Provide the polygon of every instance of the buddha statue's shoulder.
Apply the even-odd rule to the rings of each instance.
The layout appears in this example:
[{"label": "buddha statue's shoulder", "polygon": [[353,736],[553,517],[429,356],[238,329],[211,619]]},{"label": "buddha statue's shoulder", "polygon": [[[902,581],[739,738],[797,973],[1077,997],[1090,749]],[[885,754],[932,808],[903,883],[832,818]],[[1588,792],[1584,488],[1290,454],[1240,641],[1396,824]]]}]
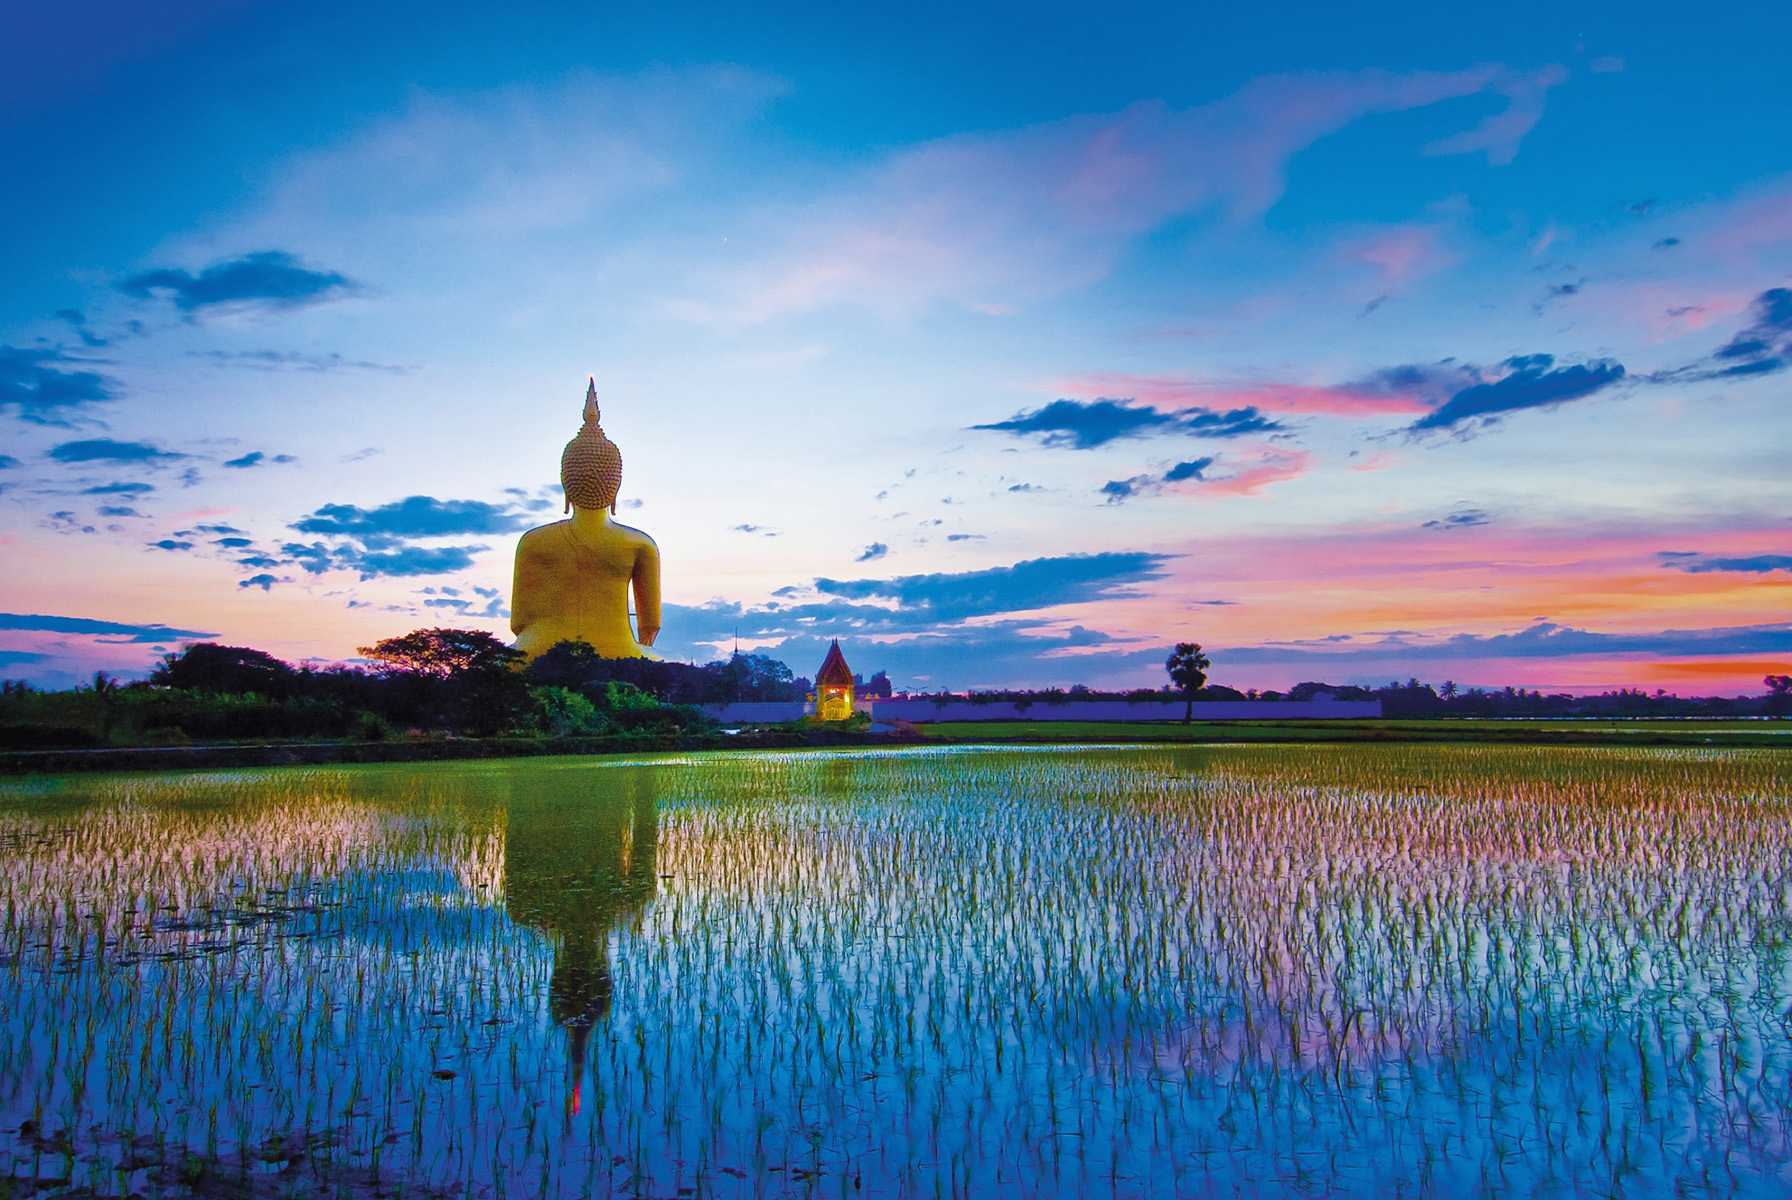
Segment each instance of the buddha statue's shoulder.
[{"label": "buddha statue's shoulder", "polygon": [[536,527],[524,532],[517,543],[517,554],[519,558],[533,558],[545,555],[560,556],[572,548],[568,537],[570,521],[563,520]]},{"label": "buddha statue's shoulder", "polygon": [[614,522],[612,526],[629,544],[657,550],[657,544],[651,536],[641,530]]}]

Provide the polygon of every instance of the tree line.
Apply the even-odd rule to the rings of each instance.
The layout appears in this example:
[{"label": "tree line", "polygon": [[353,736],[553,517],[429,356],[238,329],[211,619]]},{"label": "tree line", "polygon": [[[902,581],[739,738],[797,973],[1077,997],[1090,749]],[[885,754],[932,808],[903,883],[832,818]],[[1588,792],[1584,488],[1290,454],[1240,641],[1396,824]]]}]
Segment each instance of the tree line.
[{"label": "tree line", "polygon": [[[742,653],[700,665],[645,659],[604,659],[582,642],[562,642],[523,667],[520,653],[485,632],[432,627],[359,648],[368,665],[295,666],[257,649],[198,642],[164,657],[147,680],[122,684],[101,673],[90,685],[48,692],[17,681],[0,685],[0,747],[24,748],[150,745],[237,739],[388,739],[415,734],[565,738],[713,732],[717,726],[701,706],[746,701],[801,701],[812,684],[769,656]],[[1381,700],[1384,717],[1626,717],[1792,715],[1792,676],[1767,675],[1765,697],[1689,698],[1626,688],[1590,696],[1424,683],[1415,678],[1376,688],[1305,681],[1285,691],[1240,690],[1207,682],[1208,660],[1197,643],[1183,643],[1165,664],[1171,680],[1163,687],[1105,691],[1088,688],[1001,689],[934,696],[937,705],[1011,703],[1023,708],[1105,700],[1141,702],[1185,701],[1185,721],[1202,701],[1306,701],[1323,692],[1338,700]],[[880,671],[863,690],[889,696],[889,679]]]},{"label": "tree line", "polygon": [[700,706],[742,700],[802,700],[811,685],[779,661],[750,653],[700,665],[641,659],[602,659],[585,643],[563,642],[523,667],[521,653],[481,630],[421,629],[359,648],[368,665],[296,666],[255,648],[196,642],[164,657],[146,680],[122,684],[102,673],[88,686],[48,692],[17,681],[0,685],[0,746],[19,748],[181,744],[194,741],[276,738],[385,740],[416,733],[484,737],[592,737],[713,731],[716,725]]}]

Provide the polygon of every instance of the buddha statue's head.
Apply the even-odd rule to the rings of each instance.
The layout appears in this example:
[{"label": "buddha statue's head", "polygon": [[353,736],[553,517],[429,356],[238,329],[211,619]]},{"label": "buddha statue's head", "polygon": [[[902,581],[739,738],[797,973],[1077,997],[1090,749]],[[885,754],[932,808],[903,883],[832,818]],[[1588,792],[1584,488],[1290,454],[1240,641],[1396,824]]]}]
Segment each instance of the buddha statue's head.
[{"label": "buddha statue's head", "polygon": [[584,422],[580,431],[566,446],[562,456],[561,477],[568,511],[575,507],[596,510],[613,509],[621,483],[622,463],[619,449],[605,435],[601,427],[593,377],[588,388],[584,409]]}]

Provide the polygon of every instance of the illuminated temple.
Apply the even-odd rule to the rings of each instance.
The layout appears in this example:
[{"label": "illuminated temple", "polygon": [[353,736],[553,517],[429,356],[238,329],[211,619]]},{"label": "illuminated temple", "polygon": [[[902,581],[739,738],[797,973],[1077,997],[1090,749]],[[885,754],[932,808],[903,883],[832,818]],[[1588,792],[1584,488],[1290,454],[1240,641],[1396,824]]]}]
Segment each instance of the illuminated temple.
[{"label": "illuminated temple", "polygon": [[855,680],[835,638],[816,677],[814,699],[816,719],[826,721],[847,720],[854,713],[854,698]]}]

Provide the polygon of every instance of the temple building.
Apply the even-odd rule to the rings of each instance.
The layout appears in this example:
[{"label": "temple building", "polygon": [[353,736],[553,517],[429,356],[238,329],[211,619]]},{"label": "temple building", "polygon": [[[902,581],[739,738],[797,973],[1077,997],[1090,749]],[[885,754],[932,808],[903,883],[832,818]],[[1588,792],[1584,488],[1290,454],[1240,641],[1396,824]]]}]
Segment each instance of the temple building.
[{"label": "temple building", "polygon": [[855,680],[835,638],[815,679],[815,716],[822,721],[847,720],[853,715]]}]

